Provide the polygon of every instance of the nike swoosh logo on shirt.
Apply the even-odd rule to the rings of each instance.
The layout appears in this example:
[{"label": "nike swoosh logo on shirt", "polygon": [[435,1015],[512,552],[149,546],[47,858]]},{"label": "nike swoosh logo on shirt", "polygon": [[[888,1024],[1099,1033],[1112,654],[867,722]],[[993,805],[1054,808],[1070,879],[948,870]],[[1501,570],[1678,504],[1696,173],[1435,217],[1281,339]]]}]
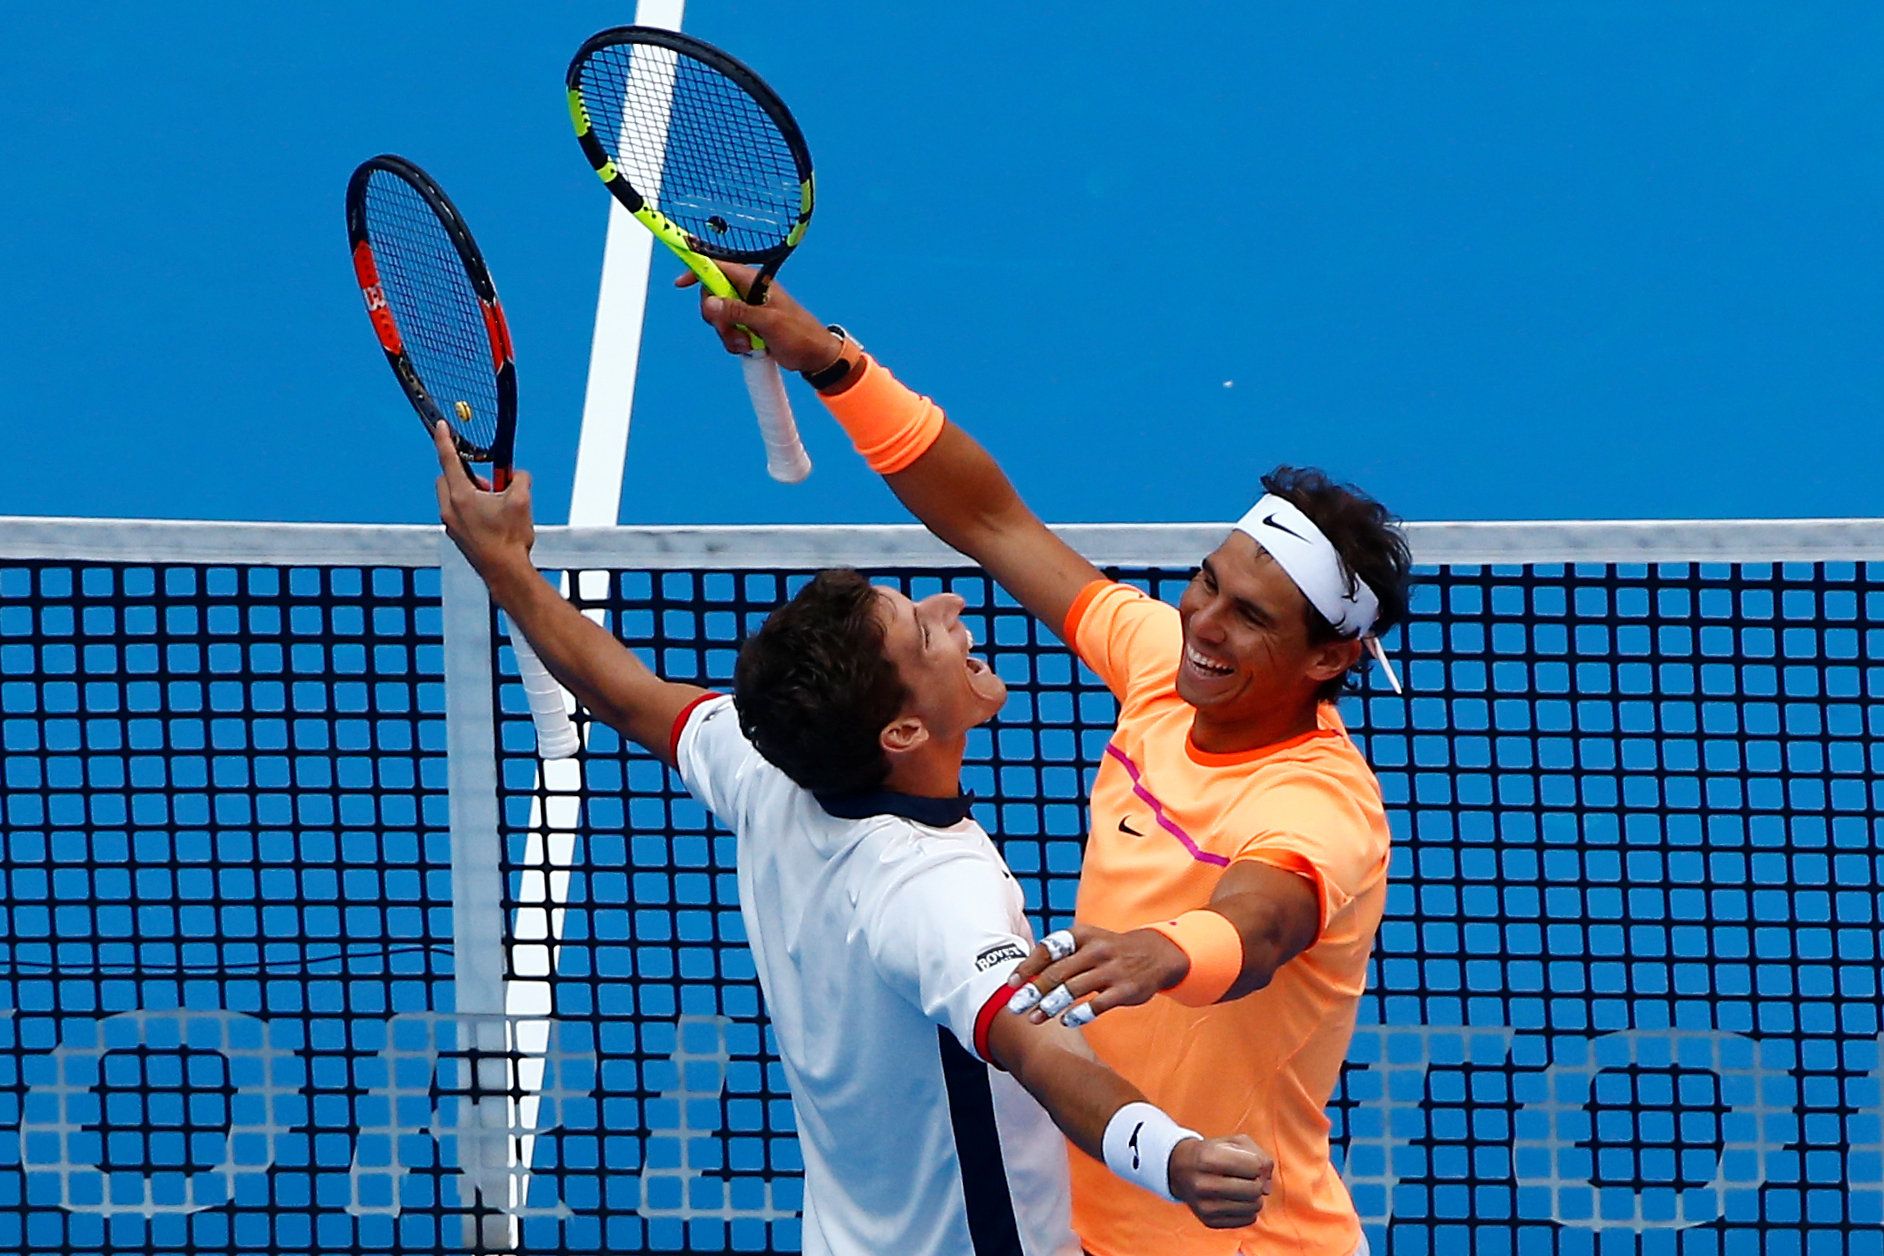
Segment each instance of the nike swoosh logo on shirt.
[{"label": "nike swoosh logo on shirt", "polygon": [[1118,826],[1121,831],[1132,836],[1144,836],[1139,831],[1130,827],[1127,820],[1121,819]]}]

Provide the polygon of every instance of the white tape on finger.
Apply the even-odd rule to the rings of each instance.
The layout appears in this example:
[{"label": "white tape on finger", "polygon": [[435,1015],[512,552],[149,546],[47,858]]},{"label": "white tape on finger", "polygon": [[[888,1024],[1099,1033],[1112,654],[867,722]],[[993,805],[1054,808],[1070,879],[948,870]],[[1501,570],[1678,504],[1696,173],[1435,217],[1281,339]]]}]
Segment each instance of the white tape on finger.
[{"label": "white tape on finger", "polygon": [[1042,939],[1042,944],[1048,952],[1053,962],[1064,960],[1077,950],[1077,942],[1070,931],[1062,929],[1051,932]]},{"label": "white tape on finger", "polygon": [[1070,1028],[1080,1028],[1092,1022],[1097,1014],[1091,1002],[1079,1004],[1070,1009],[1061,1019],[1063,1024]]},{"label": "white tape on finger", "polygon": [[1038,1006],[1040,1012],[1049,1017],[1055,1016],[1067,1010],[1073,1004],[1075,996],[1063,985],[1056,987],[1041,1000]]}]

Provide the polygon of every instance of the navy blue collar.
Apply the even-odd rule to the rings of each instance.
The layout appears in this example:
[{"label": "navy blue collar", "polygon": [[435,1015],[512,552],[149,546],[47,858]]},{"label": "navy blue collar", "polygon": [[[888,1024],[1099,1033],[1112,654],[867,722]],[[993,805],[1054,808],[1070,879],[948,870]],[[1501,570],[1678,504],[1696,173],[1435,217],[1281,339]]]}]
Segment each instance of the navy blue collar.
[{"label": "navy blue collar", "polygon": [[814,793],[816,800],[829,815],[841,819],[860,820],[886,814],[893,815],[932,827],[944,828],[969,818],[973,796],[964,792],[952,798],[925,797],[884,790],[846,794]]}]

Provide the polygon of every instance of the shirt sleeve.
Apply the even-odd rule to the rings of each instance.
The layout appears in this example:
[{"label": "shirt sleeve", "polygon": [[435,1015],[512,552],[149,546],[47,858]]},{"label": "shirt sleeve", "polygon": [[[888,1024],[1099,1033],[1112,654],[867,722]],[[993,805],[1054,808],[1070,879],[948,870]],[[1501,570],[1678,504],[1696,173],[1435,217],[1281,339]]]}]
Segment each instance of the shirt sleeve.
[{"label": "shirt sleeve", "polygon": [[1259,861],[1305,877],[1316,889],[1320,912],[1317,941],[1353,900],[1386,875],[1389,853],[1386,829],[1376,809],[1336,779],[1306,770],[1289,774],[1264,793],[1263,810],[1274,822],[1244,844],[1232,859]]},{"label": "shirt sleeve", "polygon": [[881,869],[883,878],[866,904],[862,924],[872,959],[887,983],[919,1008],[933,1022],[948,1029],[964,1047],[990,1063],[986,1038],[996,1016],[1012,995],[1006,978],[1034,946],[1015,885],[996,863],[972,851],[936,849],[937,842],[921,840]]},{"label": "shirt sleeve", "polygon": [[730,827],[736,827],[737,801],[743,783],[767,765],[741,731],[731,697],[719,694],[706,694],[684,709],[676,720],[673,735],[674,761],[687,788],[711,811]]},{"label": "shirt sleeve", "polygon": [[1068,613],[1062,636],[1123,704],[1145,691],[1173,687],[1182,646],[1182,634],[1177,609],[1133,587],[1109,581],[1095,581],[1081,591]]}]

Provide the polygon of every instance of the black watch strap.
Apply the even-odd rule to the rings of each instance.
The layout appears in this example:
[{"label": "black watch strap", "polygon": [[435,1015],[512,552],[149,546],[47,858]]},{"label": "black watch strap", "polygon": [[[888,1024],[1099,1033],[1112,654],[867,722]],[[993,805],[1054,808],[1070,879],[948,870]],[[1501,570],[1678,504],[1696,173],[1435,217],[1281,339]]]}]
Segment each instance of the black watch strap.
[{"label": "black watch strap", "polygon": [[815,389],[821,392],[829,391],[846,381],[861,363],[863,352],[861,345],[840,325],[830,324],[827,329],[840,337],[842,344],[837,359],[829,365],[818,370],[801,372],[801,377]]}]

